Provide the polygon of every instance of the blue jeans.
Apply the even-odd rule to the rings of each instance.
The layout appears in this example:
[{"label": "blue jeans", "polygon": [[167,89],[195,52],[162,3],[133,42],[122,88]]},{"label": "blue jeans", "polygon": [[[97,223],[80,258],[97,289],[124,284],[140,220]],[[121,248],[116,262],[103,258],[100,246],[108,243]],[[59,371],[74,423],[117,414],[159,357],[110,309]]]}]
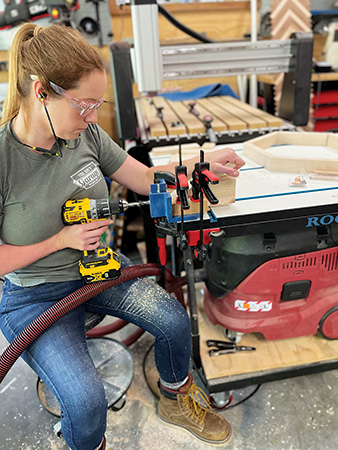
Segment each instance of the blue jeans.
[{"label": "blue jeans", "polygon": [[[111,315],[135,324],[156,336],[155,349],[155,361],[161,379],[167,383],[177,383],[184,380],[188,375],[191,346],[190,321],[185,310],[179,302],[151,280],[146,278],[139,278],[115,286],[92,298],[58,320],[33,342],[23,354],[23,358],[52,391],[60,404],[62,433],[65,440],[72,450],[94,450],[100,443],[105,432],[107,407],[104,389],[87,349],[85,334],[85,311]],[[31,287],[20,287],[13,284],[6,278],[3,288],[3,295],[0,305],[0,327],[9,343],[33,320],[57,301],[84,285],[81,280],[55,283],[46,283]],[[128,266],[128,260],[121,255],[122,267]]]}]

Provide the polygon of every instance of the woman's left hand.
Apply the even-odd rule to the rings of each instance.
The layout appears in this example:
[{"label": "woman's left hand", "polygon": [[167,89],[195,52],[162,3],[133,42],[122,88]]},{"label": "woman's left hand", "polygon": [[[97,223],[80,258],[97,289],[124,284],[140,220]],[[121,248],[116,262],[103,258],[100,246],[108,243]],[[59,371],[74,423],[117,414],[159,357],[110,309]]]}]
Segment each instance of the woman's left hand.
[{"label": "woman's left hand", "polygon": [[206,160],[208,160],[210,164],[210,170],[217,175],[218,174],[226,174],[233,177],[238,177],[239,173],[238,169],[244,165],[245,161],[235,153],[235,151],[230,148],[226,148],[224,149],[211,152],[206,155]]}]

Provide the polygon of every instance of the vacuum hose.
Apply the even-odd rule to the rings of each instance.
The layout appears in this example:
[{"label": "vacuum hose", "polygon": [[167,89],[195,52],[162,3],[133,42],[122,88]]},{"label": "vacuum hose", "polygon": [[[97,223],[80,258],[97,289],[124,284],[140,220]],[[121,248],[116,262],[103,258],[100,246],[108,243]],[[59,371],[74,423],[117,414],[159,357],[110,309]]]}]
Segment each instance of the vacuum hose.
[{"label": "vacuum hose", "polygon": [[[122,269],[120,277],[116,280],[104,281],[86,285],[75,291],[54,304],[35,319],[24,329],[18,335],[5,350],[0,357],[0,384],[12,366],[26,348],[41,334],[51,325],[57,320],[72,310],[85,302],[94,296],[118,284],[143,276],[159,276],[161,269],[159,265],[155,264],[144,264],[129,267]],[[185,284],[185,278],[174,278],[173,274],[168,287],[169,292],[179,288]]]}]

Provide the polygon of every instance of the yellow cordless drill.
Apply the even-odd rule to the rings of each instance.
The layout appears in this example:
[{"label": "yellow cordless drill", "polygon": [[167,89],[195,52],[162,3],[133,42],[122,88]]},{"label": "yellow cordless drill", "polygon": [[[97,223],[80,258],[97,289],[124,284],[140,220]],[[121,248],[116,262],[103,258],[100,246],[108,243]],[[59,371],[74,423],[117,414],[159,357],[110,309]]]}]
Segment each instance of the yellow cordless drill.
[{"label": "yellow cordless drill", "polygon": [[[62,217],[65,224],[68,225],[87,223],[111,218],[113,214],[118,214],[125,211],[128,207],[147,205],[150,201],[142,201],[131,203],[118,199],[94,199],[84,198],[86,199],[69,200],[62,206]],[[96,281],[100,281],[116,279],[120,276],[120,270],[121,262],[118,254],[111,249],[101,240],[99,248],[91,251],[84,251],[81,259],[79,262],[79,268],[81,275],[86,283],[90,283]]]}]

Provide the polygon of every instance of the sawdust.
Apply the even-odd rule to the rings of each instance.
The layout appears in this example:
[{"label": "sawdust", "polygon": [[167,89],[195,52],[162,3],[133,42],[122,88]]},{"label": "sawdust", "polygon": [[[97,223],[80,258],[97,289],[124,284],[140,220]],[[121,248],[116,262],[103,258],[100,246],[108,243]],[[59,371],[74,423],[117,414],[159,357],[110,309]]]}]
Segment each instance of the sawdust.
[{"label": "sawdust", "polygon": [[50,446],[50,450],[62,450],[64,446],[64,441],[59,439],[59,441],[56,441],[50,437],[48,439]]}]

